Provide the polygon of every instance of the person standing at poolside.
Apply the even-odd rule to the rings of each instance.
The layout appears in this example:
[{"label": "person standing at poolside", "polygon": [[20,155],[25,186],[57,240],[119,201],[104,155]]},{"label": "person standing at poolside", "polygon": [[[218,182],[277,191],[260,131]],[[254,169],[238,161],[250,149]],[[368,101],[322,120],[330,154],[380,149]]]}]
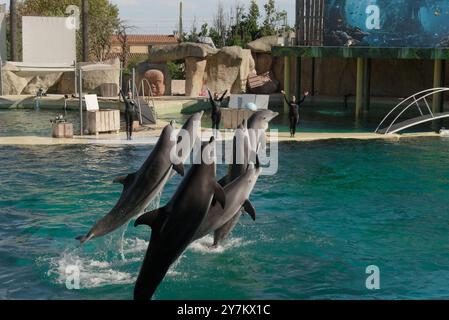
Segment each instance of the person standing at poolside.
[{"label": "person standing at poolside", "polygon": [[133,124],[135,117],[135,110],[136,104],[134,100],[132,98],[132,93],[129,89],[127,96],[124,100],[125,106],[125,116],[126,128],[127,140],[132,140]]},{"label": "person standing at poolside", "polygon": [[228,91],[227,89],[219,99],[219,97],[218,93],[214,93],[213,97],[209,89],[207,89],[209,95],[209,99],[212,107],[211,113],[212,125],[212,129],[219,130],[220,123],[221,121],[221,108],[222,102],[224,98]]},{"label": "person standing at poolside", "polygon": [[289,113],[290,131],[291,137],[295,137],[296,131],[296,129],[299,123],[299,109],[306,98],[309,94],[309,92],[304,92],[304,96],[297,104],[296,97],[297,96],[292,96],[292,97],[291,101],[288,101],[285,91],[281,91],[287,104],[289,105]]}]

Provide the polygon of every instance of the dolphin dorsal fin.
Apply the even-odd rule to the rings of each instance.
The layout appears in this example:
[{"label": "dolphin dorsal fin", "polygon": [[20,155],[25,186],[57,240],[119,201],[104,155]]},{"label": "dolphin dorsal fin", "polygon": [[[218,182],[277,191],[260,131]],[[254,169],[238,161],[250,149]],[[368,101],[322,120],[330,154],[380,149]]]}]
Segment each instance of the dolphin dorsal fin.
[{"label": "dolphin dorsal fin", "polygon": [[181,162],[180,164],[173,164],[173,170],[177,171],[176,172],[182,176],[184,176],[184,171],[185,173],[184,166]]},{"label": "dolphin dorsal fin", "polygon": [[244,211],[249,214],[254,221],[256,220],[256,212],[254,207],[248,199],[244,202],[243,207]]},{"label": "dolphin dorsal fin", "polygon": [[218,183],[216,183],[215,186],[214,196],[213,197],[212,204],[215,204],[215,202],[219,202],[221,204],[222,208],[225,208],[226,198],[226,196],[223,187]]},{"label": "dolphin dorsal fin", "polygon": [[134,226],[136,227],[140,225],[147,225],[151,227],[153,229],[155,226],[155,222],[158,217],[162,214],[162,208],[160,208],[155,210],[147,212],[146,212],[136,219]]},{"label": "dolphin dorsal fin", "polygon": [[229,174],[227,174],[227,175],[223,177],[223,178],[218,181],[218,184],[222,186],[223,187],[225,187],[230,181]]}]

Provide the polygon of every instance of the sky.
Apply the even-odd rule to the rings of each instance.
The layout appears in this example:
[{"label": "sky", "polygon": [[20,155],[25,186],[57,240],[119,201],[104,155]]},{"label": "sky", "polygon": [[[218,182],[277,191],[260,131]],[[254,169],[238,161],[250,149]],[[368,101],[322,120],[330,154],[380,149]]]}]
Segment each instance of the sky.
[{"label": "sky", "polygon": [[[178,24],[179,10],[179,0],[109,0],[114,4],[118,5],[121,18],[127,21],[128,24],[136,27],[131,33],[146,34],[144,33],[155,34],[172,34]],[[198,29],[206,21],[210,26],[219,0],[183,0],[183,22],[185,31],[189,31],[196,17]],[[287,11],[290,26],[294,24],[295,0],[275,0],[278,9]],[[236,0],[221,0],[224,6],[226,13],[230,8],[235,6]],[[263,5],[267,0],[257,0],[262,14],[263,14]],[[248,0],[238,0],[242,4],[247,7],[250,1]]]}]

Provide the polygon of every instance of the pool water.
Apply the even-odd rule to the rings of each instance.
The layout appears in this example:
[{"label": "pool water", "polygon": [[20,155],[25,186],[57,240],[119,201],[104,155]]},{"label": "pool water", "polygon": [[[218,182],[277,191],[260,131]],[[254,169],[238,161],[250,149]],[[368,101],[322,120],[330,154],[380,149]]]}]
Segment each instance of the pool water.
[{"label": "pool water", "polygon": [[[257,212],[257,220],[253,222],[246,214],[225,244],[217,249],[210,248],[212,236],[193,243],[171,269],[156,293],[155,299],[420,299],[449,298],[449,139],[429,139],[390,141],[336,141],[279,144],[280,163],[277,175],[260,177],[251,198]],[[85,145],[79,146],[0,147],[0,299],[131,299],[135,280],[150,237],[150,228],[144,227],[134,228],[131,223],[110,235],[95,239],[81,248],[74,238],[83,234],[114,205],[122,188],[111,183],[114,177],[136,170],[150,153],[152,146],[123,146]],[[373,264],[380,268],[381,290],[367,291],[365,268]],[[66,266],[80,266],[80,290],[67,290],[66,285]],[[151,207],[165,204],[181,181],[177,175],[167,185],[160,198]],[[219,176],[227,169],[219,165]]]},{"label": "pool water", "polygon": [[[297,133],[324,132],[330,133],[347,132],[373,132],[382,119],[388,112],[391,106],[383,104],[373,105],[367,115],[358,121],[354,121],[354,107],[352,103],[346,106],[342,103],[336,102],[316,102],[308,101],[301,107],[300,116],[300,122]],[[60,114],[64,114],[64,110],[49,110],[42,106],[41,110],[27,109],[0,109],[0,137],[5,136],[42,136],[46,137],[51,136],[52,128],[50,121]],[[281,114],[270,123],[270,129],[275,129],[281,132],[289,132],[289,126],[288,113],[285,114],[282,106],[272,108]],[[159,119],[167,121],[175,120],[179,128],[190,115],[177,113],[160,114]],[[67,111],[65,118],[74,125],[75,134],[79,134],[80,123],[79,118],[79,112],[75,111]],[[431,123],[421,125],[411,128],[406,131],[413,132],[432,131]],[[202,120],[202,126],[205,128],[210,128],[212,123],[210,115],[210,110],[206,110]],[[417,115],[417,110],[411,110],[409,114],[404,115],[406,119],[412,118]],[[449,119],[441,120],[441,125],[445,127],[449,127]],[[125,124],[123,113],[121,116],[122,127],[124,128]]]}]

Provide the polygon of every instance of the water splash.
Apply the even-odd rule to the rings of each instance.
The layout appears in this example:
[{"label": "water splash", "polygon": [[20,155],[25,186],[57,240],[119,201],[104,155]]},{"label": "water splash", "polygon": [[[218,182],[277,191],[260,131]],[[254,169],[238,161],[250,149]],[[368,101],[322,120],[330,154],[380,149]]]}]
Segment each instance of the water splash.
[{"label": "water splash", "polygon": [[190,245],[188,249],[194,252],[204,254],[218,254],[230,250],[244,246],[249,245],[255,241],[246,241],[242,238],[231,238],[221,244],[217,246],[213,246],[213,236],[208,235],[194,242]]},{"label": "water splash", "polygon": [[162,190],[161,190],[150,203],[146,209],[145,211],[152,211],[159,208],[160,207],[160,203],[162,192]]},{"label": "water splash", "polygon": [[118,270],[112,262],[104,261],[93,258],[82,257],[79,248],[71,251],[68,250],[61,254],[61,256],[50,259],[49,264],[49,269],[47,272],[47,276],[53,279],[55,283],[62,285],[66,284],[68,274],[67,273],[68,268],[76,266],[79,271],[80,289],[87,289],[109,285],[117,285],[130,284],[135,281],[135,275],[128,272]]}]

